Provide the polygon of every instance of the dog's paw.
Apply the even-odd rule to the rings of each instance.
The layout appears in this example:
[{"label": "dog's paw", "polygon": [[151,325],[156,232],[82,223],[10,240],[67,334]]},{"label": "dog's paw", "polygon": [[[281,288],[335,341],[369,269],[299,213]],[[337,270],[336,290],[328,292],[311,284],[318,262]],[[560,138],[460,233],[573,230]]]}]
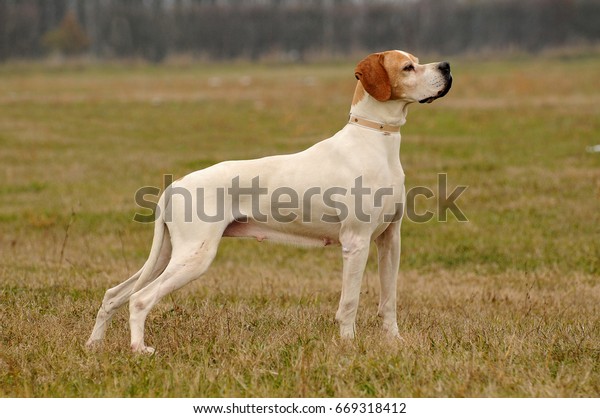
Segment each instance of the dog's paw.
[{"label": "dog's paw", "polygon": [[85,344],[85,348],[91,351],[99,350],[102,346],[102,339],[92,339],[90,338]]},{"label": "dog's paw", "polygon": [[133,353],[137,354],[148,355],[152,355],[156,352],[155,348],[143,345],[132,345],[131,349]]},{"label": "dog's paw", "polygon": [[403,337],[397,332],[395,333],[385,332],[384,335],[385,340],[389,342],[390,343],[400,343],[405,341]]},{"label": "dog's paw", "polygon": [[392,340],[395,339],[401,339],[398,326],[396,322],[391,323],[387,323],[383,322],[382,327],[383,331],[388,338]]},{"label": "dog's paw", "polygon": [[340,337],[344,340],[353,340],[355,337],[355,332],[354,325],[352,324],[350,325],[344,326],[340,326]]},{"label": "dog's paw", "polygon": [[155,348],[146,346],[148,347],[144,347],[142,351],[142,354],[150,355],[154,355],[156,352]]}]

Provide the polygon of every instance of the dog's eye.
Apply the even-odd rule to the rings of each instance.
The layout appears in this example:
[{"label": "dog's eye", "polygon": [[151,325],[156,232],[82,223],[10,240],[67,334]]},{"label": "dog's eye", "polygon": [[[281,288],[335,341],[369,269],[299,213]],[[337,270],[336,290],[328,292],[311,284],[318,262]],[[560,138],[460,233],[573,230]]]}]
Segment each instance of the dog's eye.
[{"label": "dog's eye", "polygon": [[414,71],[415,68],[413,64],[409,64],[407,65],[402,69],[405,71]]}]

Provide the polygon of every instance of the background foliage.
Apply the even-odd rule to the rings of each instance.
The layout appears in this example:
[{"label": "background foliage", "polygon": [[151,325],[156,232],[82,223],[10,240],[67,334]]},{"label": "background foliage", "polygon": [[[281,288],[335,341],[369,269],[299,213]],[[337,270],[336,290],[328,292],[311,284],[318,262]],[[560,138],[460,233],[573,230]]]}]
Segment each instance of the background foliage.
[{"label": "background foliage", "polygon": [[266,57],[291,60],[303,59],[314,55],[327,57],[400,48],[409,50],[444,54],[489,52],[511,50],[538,52],[543,49],[594,44],[600,39],[600,3],[595,0],[403,0],[393,1],[329,0],[325,1],[271,0],[131,0],[127,1],[105,0],[0,0],[0,60],[18,57],[39,57],[48,51],[44,47],[44,35],[56,29],[66,14],[74,13],[90,41],[88,53],[97,57],[141,57],[153,61],[160,61],[170,55],[188,54],[204,58],[223,59],[243,58],[256,60]]}]

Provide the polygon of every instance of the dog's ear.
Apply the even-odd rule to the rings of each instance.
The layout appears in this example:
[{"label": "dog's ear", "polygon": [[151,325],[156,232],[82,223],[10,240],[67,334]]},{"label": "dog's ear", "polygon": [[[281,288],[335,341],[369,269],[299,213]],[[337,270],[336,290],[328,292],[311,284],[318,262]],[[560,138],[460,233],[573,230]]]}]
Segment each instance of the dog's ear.
[{"label": "dog's ear", "polygon": [[389,77],[387,72],[383,65],[383,54],[375,53],[368,56],[356,65],[355,76],[362,84],[362,85],[367,92],[378,101],[386,101],[390,99],[392,91]]}]

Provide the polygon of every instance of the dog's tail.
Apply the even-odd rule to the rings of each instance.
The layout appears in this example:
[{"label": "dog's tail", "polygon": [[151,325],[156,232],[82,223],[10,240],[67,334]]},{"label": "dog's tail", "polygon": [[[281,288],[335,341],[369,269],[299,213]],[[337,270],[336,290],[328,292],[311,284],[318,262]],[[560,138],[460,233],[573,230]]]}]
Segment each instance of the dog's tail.
[{"label": "dog's tail", "polygon": [[154,232],[150,253],[146,262],[142,268],[140,276],[136,282],[133,291],[134,293],[142,288],[155,279],[162,273],[169,262],[172,248],[169,231],[165,222],[164,215],[166,206],[165,197],[166,193],[163,193],[159,200],[156,211],[159,211],[155,219]]}]

